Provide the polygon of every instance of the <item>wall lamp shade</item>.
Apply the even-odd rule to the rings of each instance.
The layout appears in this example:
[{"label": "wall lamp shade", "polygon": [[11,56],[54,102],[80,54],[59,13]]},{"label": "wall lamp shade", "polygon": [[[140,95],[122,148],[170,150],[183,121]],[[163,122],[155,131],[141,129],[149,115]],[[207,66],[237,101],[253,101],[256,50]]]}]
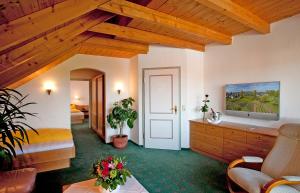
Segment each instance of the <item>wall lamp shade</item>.
[{"label": "wall lamp shade", "polygon": [[78,101],[82,100],[81,99],[78,95],[75,95],[74,99]]},{"label": "wall lamp shade", "polygon": [[51,93],[55,88],[55,86],[53,82],[49,81],[48,81],[44,83],[44,88],[48,95],[52,94]]},{"label": "wall lamp shade", "polygon": [[122,82],[117,82],[115,85],[115,89],[119,95],[120,93],[121,95],[122,90],[123,92],[124,87]]}]

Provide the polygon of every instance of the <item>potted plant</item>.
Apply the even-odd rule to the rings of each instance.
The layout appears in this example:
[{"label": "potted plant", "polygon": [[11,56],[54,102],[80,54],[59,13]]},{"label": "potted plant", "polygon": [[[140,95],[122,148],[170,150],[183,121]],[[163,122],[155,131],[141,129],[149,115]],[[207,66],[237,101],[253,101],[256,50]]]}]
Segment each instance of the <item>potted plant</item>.
[{"label": "potted plant", "polygon": [[208,99],[209,95],[207,94],[206,93],[205,98],[203,101],[203,106],[201,106],[201,112],[203,112],[203,120],[204,122],[206,117],[205,116],[206,112],[208,112],[209,108],[207,103],[208,103],[211,101]]},{"label": "potted plant", "polygon": [[108,157],[101,159],[97,161],[93,164],[93,169],[92,176],[97,178],[96,179],[95,186],[99,186],[99,190],[101,193],[116,192],[120,189],[120,185],[124,185],[126,183],[127,177],[131,177],[131,174],[129,170],[125,168],[126,164],[125,158],[116,157],[112,156],[108,156]]},{"label": "potted plant", "polygon": [[132,107],[134,100],[134,99],[130,97],[114,103],[111,113],[107,116],[108,123],[110,124],[111,128],[115,129],[119,129],[119,134],[112,137],[113,144],[116,148],[120,148],[121,149],[126,147],[128,142],[128,136],[123,134],[123,131],[125,124],[130,128],[133,128],[135,120],[137,119],[137,113]]},{"label": "potted plant", "polygon": [[30,105],[36,103],[28,102],[24,102],[28,95],[24,96],[17,91],[12,89],[2,88],[0,91],[0,170],[10,170],[12,167],[12,160],[16,155],[15,148],[17,147],[22,150],[22,144],[29,143],[29,141],[26,129],[31,129],[37,133],[31,126],[26,123],[27,116],[35,116],[35,114],[22,110],[26,107]]}]

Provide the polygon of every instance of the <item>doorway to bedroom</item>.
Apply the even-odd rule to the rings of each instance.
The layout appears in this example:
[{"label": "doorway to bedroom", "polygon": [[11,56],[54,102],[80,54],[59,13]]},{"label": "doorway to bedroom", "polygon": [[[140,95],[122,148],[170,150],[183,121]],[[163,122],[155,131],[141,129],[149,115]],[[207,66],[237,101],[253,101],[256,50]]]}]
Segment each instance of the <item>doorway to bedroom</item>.
[{"label": "doorway to bedroom", "polygon": [[70,97],[71,105],[70,103],[71,111],[71,124],[75,124],[88,125],[92,129],[103,139],[105,139],[105,73],[98,70],[84,68],[82,69],[72,70],[70,74]]}]

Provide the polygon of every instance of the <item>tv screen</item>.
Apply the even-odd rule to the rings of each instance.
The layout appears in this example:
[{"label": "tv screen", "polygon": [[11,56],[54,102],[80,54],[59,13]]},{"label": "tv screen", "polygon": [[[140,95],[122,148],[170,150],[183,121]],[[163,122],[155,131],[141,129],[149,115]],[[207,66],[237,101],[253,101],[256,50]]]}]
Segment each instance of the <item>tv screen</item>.
[{"label": "tv screen", "polygon": [[254,83],[234,84],[230,84],[226,85],[225,89],[226,93],[226,108],[225,110],[227,114],[257,118],[265,119],[278,120],[279,118],[280,104],[280,82],[276,81],[277,82],[266,82]]}]

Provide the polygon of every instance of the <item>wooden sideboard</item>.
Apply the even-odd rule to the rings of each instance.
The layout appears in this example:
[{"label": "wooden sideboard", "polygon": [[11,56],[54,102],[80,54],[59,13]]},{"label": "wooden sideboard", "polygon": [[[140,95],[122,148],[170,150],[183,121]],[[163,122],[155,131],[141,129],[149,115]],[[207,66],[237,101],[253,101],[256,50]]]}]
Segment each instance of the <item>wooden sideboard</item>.
[{"label": "wooden sideboard", "polygon": [[190,145],[192,150],[198,152],[204,153],[204,154],[219,160],[230,162],[243,156],[257,156],[265,158],[273,146],[277,137],[278,133],[277,129],[271,128],[266,128],[249,125],[240,124],[227,122],[223,122],[217,125],[210,124],[201,120],[191,120],[190,123]]}]

